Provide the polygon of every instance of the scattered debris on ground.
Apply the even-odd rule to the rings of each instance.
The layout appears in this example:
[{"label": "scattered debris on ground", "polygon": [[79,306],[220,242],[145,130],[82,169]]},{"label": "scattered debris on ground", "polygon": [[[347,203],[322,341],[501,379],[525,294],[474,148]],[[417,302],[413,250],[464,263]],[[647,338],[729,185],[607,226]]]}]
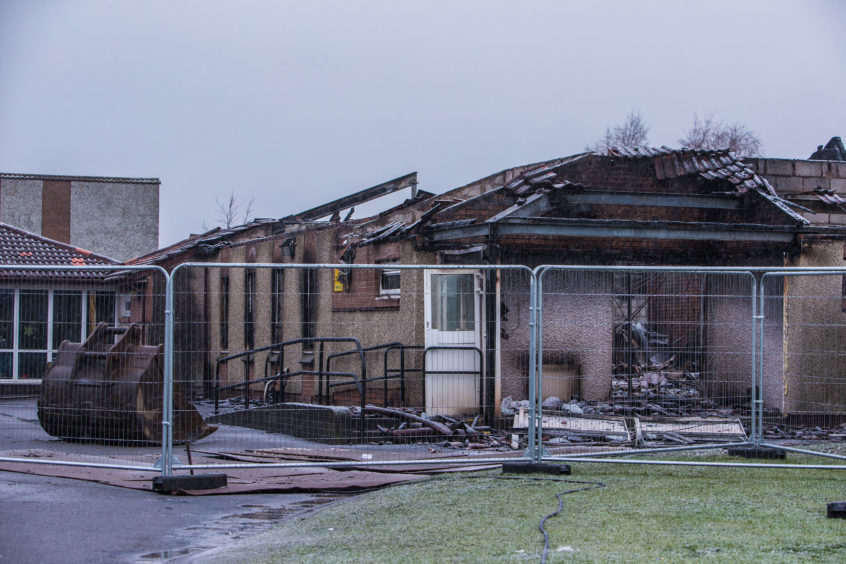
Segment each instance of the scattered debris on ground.
[{"label": "scattered debris on ground", "polygon": [[428,417],[423,412],[409,408],[386,408],[367,405],[364,412],[388,416],[402,422],[390,428],[382,425],[378,426],[385,438],[382,442],[389,440],[406,443],[408,439],[426,439],[443,447],[459,449],[477,449],[514,450],[521,448],[525,441],[513,441],[510,432],[479,424],[479,415],[470,421],[459,418],[454,418],[443,415]]}]

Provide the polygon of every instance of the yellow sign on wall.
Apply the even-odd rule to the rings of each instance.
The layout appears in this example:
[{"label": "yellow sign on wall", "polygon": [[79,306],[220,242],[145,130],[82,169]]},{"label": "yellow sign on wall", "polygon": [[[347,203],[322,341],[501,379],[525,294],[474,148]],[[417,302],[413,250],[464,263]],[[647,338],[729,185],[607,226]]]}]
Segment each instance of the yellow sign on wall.
[{"label": "yellow sign on wall", "polygon": [[334,271],[334,292],[344,292],[344,283],[342,279],[342,274],[340,270],[336,268]]}]

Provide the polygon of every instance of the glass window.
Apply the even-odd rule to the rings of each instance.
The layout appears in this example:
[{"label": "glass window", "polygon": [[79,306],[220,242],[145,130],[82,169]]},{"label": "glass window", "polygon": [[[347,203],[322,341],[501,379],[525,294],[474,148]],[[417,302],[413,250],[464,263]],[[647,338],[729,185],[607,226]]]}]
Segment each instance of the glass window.
[{"label": "glass window", "polygon": [[9,350],[13,349],[14,307],[14,290],[4,289],[0,291],[0,349],[5,349]]},{"label": "glass window", "polygon": [[380,295],[397,296],[400,294],[400,275],[401,271],[397,269],[387,269],[381,271],[380,282]]},{"label": "glass window", "polygon": [[0,355],[0,379],[9,379],[13,378],[13,352],[2,352]]},{"label": "glass window", "polygon": [[82,308],[82,293],[78,291],[57,291],[53,293],[53,318],[52,349],[57,350],[62,341],[67,340],[74,342],[81,342]]},{"label": "glass window", "polygon": [[98,291],[91,293],[90,303],[93,303],[94,311],[92,316],[89,312],[89,318],[93,320],[95,325],[101,322],[106,323],[111,326],[115,324],[116,306],[116,296],[115,292],[107,291]]},{"label": "glass window", "polygon": [[18,356],[19,374],[19,379],[39,379],[43,377],[47,367],[47,358],[45,352],[39,352],[35,353],[29,352],[25,353],[21,352]]},{"label": "glass window", "polygon": [[431,278],[432,327],[437,330],[444,331],[475,331],[475,315],[474,274],[434,274]]},{"label": "glass window", "polygon": [[19,312],[18,345],[19,350],[47,350],[47,332],[48,292],[44,290],[21,290],[19,294]]}]

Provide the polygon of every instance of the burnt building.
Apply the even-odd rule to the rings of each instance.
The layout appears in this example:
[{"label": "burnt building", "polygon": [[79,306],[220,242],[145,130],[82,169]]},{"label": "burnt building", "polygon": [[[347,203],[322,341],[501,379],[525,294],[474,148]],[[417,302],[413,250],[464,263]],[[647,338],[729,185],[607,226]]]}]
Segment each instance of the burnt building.
[{"label": "burnt building", "polygon": [[[845,230],[836,224],[808,220],[809,208],[781,194],[767,178],[768,159],[744,162],[728,151],[658,149],[616,150],[607,155],[586,153],[508,169],[438,195],[419,190],[414,173],[304,212],[199,235],[131,262],[173,268],[185,262],[203,263],[175,274],[177,378],[205,395],[218,385],[259,379],[270,364],[276,374],[288,373],[283,393],[288,401],[356,403],[360,400],[421,406],[429,413],[473,413],[484,409],[491,418],[505,395],[519,400],[527,396],[528,346],[528,277],[507,269],[459,270],[457,265],[721,266],[725,267],[842,266]],[[635,338],[618,330],[641,320],[643,327],[659,328],[674,363],[703,375],[705,391],[718,400],[748,394],[751,306],[749,281],[708,279],[697,275],[624,277],[607,272],[585,272],[575,276],[550,276],[544,284],[544,371],[557,377],[543,395],[576,396],[598,401],[610,397],[615,366],[633,361],[619,354],[619,341]],[[353,382],[320,382],[307,370],[323,362],[317,339],[354,337],[366,348],[398,343],[415,351],[408,360],[419,376],[402,383],[394,379],[359,392]],[[790,293],[833,290],[796,283],[775,289],[765,339],[768,352],[763,399],[773,410],[792,411],[802,395],[801,366],[786,366],[783,353],[806,338],[785,320],[817,315],[805,301],[794,308]],[[352,219],[346,211],[366,200],[407,188],[412,193],[404,203],[370,218]],[[445,346],[467,348],[465,352],[426,360],[427,350]],[[330,268],[250,268],[256,264],[334,265]],[[449,370],[426,369],[431,361],[458,363]],[[241,351],[255,351],[230,364],[217,362]],[[283,355],[269,345],[299,341]],[[827,411],[846,409],[837,399],[818,408]],[[423,270],[403,270],[399,265],[431,265]],[[378,266],[364,271],[350,268],[358,263]],[[350,359],[339,360],[337,371]]]}]

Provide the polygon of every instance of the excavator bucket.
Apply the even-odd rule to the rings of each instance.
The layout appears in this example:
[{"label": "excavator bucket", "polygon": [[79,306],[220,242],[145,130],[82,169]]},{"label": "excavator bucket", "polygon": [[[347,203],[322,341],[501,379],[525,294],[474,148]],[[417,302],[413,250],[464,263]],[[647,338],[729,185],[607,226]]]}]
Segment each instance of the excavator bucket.
[{"label": "excavator bucket", "polygon": [[[162,443],[163,383],[163,346],[141,345],[141,326],[135,325],[125,328],[112,328],[101,322],[84,343],[62,342],[56,357],[43,378],[38,403],[38,418],[43,429],[51,435],[68,440],[92,440],[127,443]],[[173,438],[175,442],[193,441],[211,434],[217,428],[206,423],[178,386],[173,387]]]}]

